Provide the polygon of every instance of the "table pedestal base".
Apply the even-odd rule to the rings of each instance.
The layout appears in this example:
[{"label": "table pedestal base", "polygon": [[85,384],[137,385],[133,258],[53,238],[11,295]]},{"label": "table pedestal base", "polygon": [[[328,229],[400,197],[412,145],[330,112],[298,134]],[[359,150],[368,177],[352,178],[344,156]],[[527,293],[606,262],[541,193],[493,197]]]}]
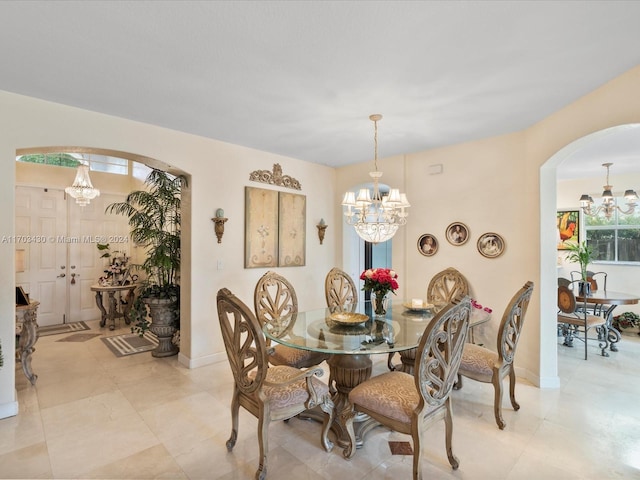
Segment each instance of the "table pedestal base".
[{"label": "table pedestal base", "polygon": [[[330,369],[330,386],[335,386],[335,393],[333,397],[335,408],[335,419],[331,428],[336,436],[336,443],[343,448],[349,446],[349,438],[344,419],[351,413],[352,407],[348,399],[349,392],[358,385],[371,377],[372,367],[372,362],[369,355],[360,354],[350,355],[337,355],[330,356],[328,362]],[[358,413],[354,421],[354,428],[356,435],[356,447],[360,448],[363,444],[362,440],[367,431],[379,424],[366,415]]]}]

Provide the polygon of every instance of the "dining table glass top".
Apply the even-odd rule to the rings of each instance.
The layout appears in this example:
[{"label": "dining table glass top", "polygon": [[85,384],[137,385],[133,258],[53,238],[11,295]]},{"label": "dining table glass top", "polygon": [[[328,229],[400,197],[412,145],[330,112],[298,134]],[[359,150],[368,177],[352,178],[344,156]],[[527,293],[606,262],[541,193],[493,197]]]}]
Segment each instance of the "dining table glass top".
[{"label": "dining table glass top", "polygon": [[[284,316],[263,326],[263,331],[268,338],[278,343],[295,348],[333,354],[368,354],[397,352],[417,347],[427,325],[436,313],[438,307],[418,309],[410,309],[402,301],[390,303],[384,316],[374,316],[370,302],[359,303],[354,306],[346,306],[340,311],[333,311],[327,308],[303,311]],[[486,322],[490,319],[490,314],[482,310],[473,307],[470,322],[471,326]]]}]

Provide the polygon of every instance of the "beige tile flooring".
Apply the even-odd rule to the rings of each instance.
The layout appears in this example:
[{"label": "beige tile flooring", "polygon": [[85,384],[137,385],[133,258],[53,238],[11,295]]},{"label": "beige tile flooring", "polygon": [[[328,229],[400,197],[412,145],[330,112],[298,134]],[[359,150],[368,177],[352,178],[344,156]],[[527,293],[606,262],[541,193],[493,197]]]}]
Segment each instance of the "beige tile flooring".
[{"label": "beige tile flooring", "polygon": [[[20,412],[16,417],[0,420],[0,478],[60,479],[252,479],[257,467],[256,419],[241,410],[239,440],[232,454],[224,446],[230,432],[229,401],[232,381],[227,362],[190,370],[179,365],[176,358],[156,359],[145,353],[117,359],[97,337],[84,342],[59,342],[64,334],[39,338],[32,366],[39,377],[35,388],[28,383],[18,365],[16,373]],[[462,390],[453,392],[454,416],[454,451],[460,460],[460,468],[453,473],[446,458],[442,425],[430,429],[423,455],[424,478],[492,479],[583,479],[640,478],[640,338],[625,336],[618,352],[607,358],[599,356],[597,346],[591,345],[589,361],[583,361],[581,343],[572,349],[558,345],[561,388],[557,390],[540,390],[519,379],[516,395],[521,406],[519,413],[512,410],[507,398],[504,402],[505,430],[501,432],[494,423],[492,386],[467,380]],[[370,432],[352,460],[347,462],[338,448],[327,454],[319,445],[320,424],[295,418],[288,423],[280,422],[271,425],[268,479],[328,479],[411,479],[412,456],[391,455],[388,441],[405,441],[409,438],[379,427]],[[385,371],[386,358],[374,358],[374,373]],[[88,322],[95,333],[101,331],[96,322]],[[101,329],[106,336],[119,333]]]}]

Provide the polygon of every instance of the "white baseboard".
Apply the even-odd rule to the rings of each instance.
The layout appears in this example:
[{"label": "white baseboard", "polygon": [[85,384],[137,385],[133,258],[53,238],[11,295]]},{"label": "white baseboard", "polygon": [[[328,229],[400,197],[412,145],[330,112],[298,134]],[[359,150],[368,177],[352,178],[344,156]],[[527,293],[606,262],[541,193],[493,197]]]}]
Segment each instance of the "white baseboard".
[{"label": "white baseboard", "polygon": [[541,389],[555,389],[560,388],[560,380],[558,376],[552,377],[541,377],[525,369],[516,367],[516,376],[523,378],[530,382],[534,385]]},{"label": "white baseboard", "polygon": [[[11,417],[17,415],[19,411],[19,405],[17,401],[13,401],[5,404],[0,404],[0,419]],[[16,396],[17,399],[17,393]]]},{"label": "white baseboard", "polygon": [[223,352],[194,359],[188,357],[180,352],[178,356],[178,360],[180,364],[190,369],[195,368],[201,367],[207,365],[213,364],[228,360],[225,352]]}]

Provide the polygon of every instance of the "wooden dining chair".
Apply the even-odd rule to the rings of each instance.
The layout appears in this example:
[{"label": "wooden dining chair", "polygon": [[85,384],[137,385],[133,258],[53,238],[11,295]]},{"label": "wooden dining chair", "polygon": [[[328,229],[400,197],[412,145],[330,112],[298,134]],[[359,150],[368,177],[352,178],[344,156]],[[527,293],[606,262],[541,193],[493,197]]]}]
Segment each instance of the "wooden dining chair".
[{"label": "wooden dining chair", "polygon": [[326,451],[330,451],[333,446],[327,435],[334,416],[334,406],[330,396],[328,386],[317,378],[323,374],[323,370],[319,368],[303,370],[287,366],[269,366],[267,359],[267,347],[260,323],[246,305],[227,289],[223,288],[217,292],[217,308],[221,331],[227,355],[234,379],[233,395],[231,404],[232,432],[226,444],[228,451],[232,451],[238,437],[239,417],[239,408],[242,407],[258,419],[259,466],[255,476],[256,480],[265,480],[267,473],[268,438],[269,422],[289,419],[311,408],[318,406],[326,413],[321,433],[321,443]]},{"label": "wooden dining chair", "polygon": [[514,366],[514,360],[519,339],[534,286],[533,282],[529,281],[515,293],[504,312],[498,331],[496,352],[484,347],[471,343],[465,345],[461,363],[458,373],[458,381],[455,388],[458,389],[462,388],[462,376],[484,383],[492,383],[494,388],[494,412],[496,423],[500,429],[504,429],[506,425],[502,415],[502,401],[503,379],[508,376],[510,385],[510,398],[513,409],[517,411],[520,407],[515,398],[516,376]]},{"label": "wooden dining chair", "polygon": [[345,310],[352,312],[356,310],[358,299],[358,292],[352,278],[345,272],[338,268],[332,268],[325,277],[325,295],[327,306],[332,312],[341,312]]},{"label": "wooden dining chair", "polygon": [[[467,280],[462,273],[453,267],[449,267],[433,276],[428,285],[427,290],[427,302],[434,305],[439,308],[449,303],[460,301],[465,296],[469,294],[469,285]],[[388,357],[388,368],[391,370],[399,370],[408,373],[412,373],[415,362],[416,349],[412,349],[400,352],[401,364],[395,366],[392,361],[394,354],[390,353]]]},{"label": "wooden dining chair", "polygon": [[421,457],[426,429],[439,420],[445,420],[445,443],[448,460],[453,469],[458,469],[459,461],[453,453],[452,443],[453,421],[450,394],[456,378],[468,332],[471,305],[469,297],[465,297],[456,305],[450,304],[439,311],[426,327],[416,350],[416,367],[413,374],[396,371],[388,372],[371,378],[352,389],[348,398],[353,408],[346,417],[346,426],[349,437],[349,443],[343,453],[346,458],[352,458],[356,450],[356,440],[354,428],[354,419],[360,414],[365,414],[386,427],[398,432],[411,435],[413,442],[414,457],[413,462],[413,480],[421,479]]},{"label": "wooden dining chair", "polygon": [[[606,318],[602,316],[589,313],[585,296],[581,305],[578,303],[574,294],[570,287],[566,285],[558,285],[557,302],[558,309],[557,320],[561,333],[564,337],[563,345],[573,348],[573,339],[576,338],[584,342],[584,359],[587,360],[588,354],[589,329],[596,328],[607,329]],[[606,349],[608,346],[608,330],[596,338],[602,351],[602,355],[606,357]],[[583,338],[579,337],[583,334]]]},{"label": "wooden dining chair", "polygon": [[[291,283],[284,277],[272,271],[268,271],[257,282],[254,292],[254,302],[255,314],[262,327],[267,323],[295,322],[295,315],[298,311],[297,295]],[[270,339],[266,339],[269,350],[268,360],[272,365],[286,365],[298,368],[305,368],[317,365],[329,358],[329,354],[294,348],[279,344],[271,347]]]}]

